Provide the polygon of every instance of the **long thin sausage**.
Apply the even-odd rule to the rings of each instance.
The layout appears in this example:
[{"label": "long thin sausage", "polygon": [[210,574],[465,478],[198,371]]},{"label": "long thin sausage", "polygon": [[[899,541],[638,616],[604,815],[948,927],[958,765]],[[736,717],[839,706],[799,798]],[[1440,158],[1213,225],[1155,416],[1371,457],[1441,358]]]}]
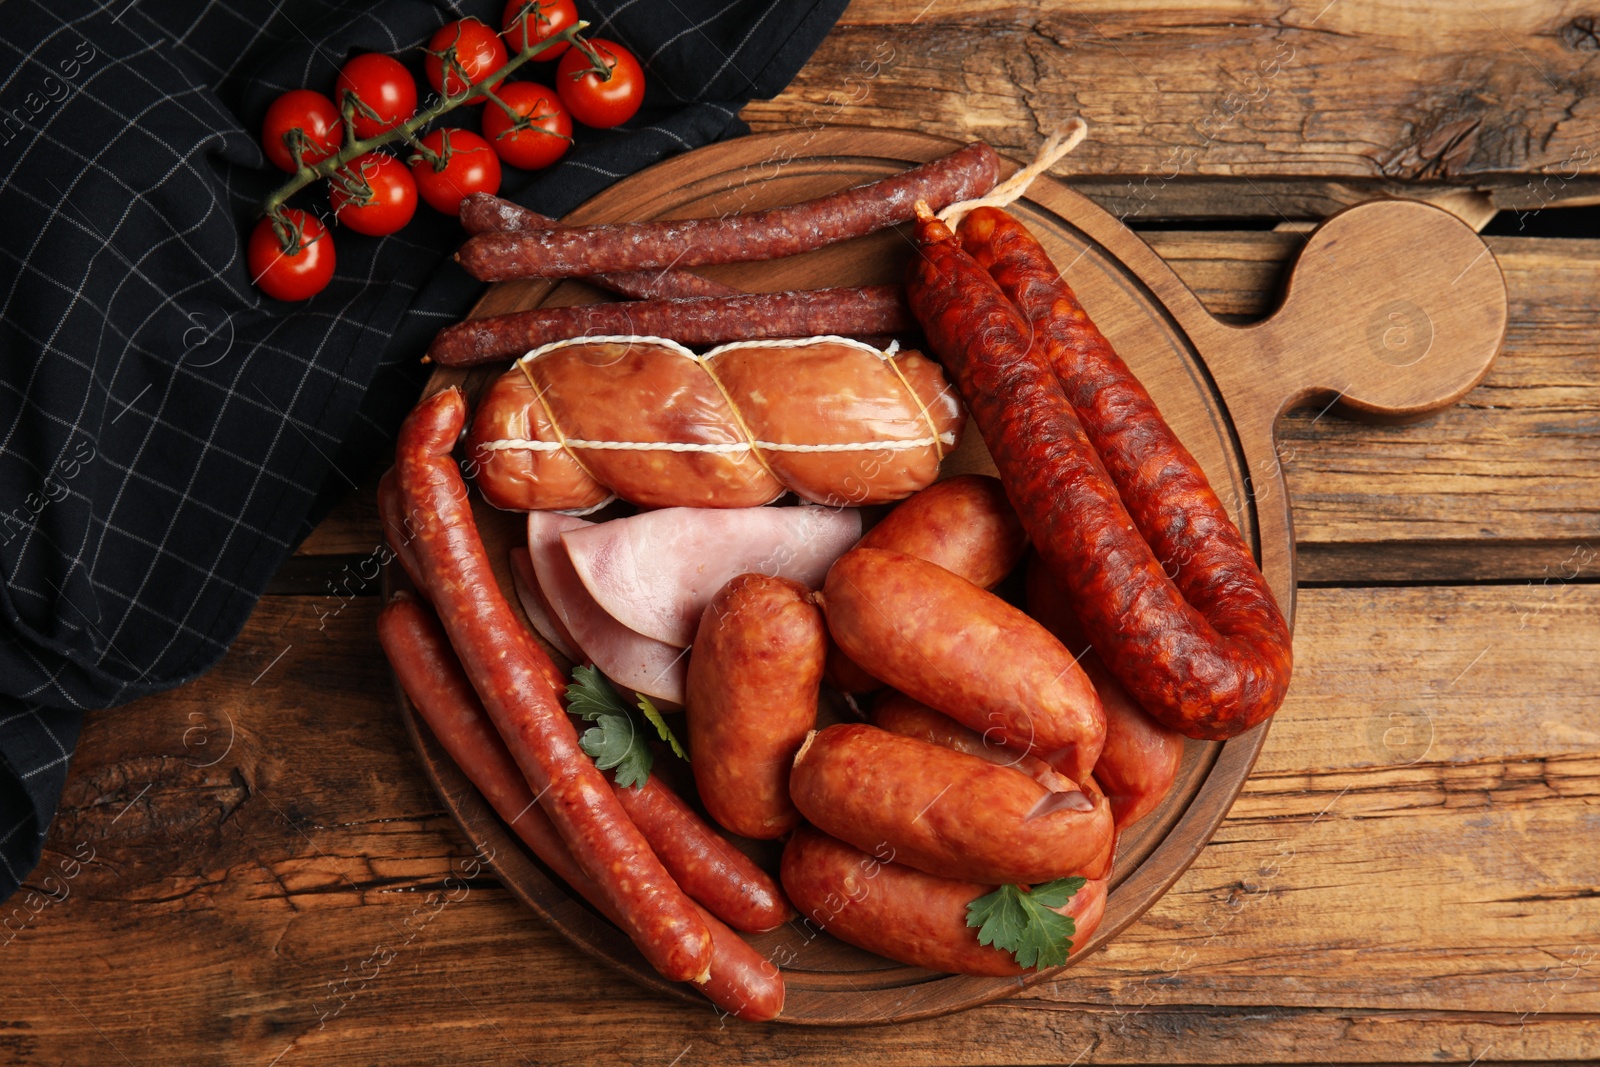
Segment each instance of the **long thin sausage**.
[{"label": "long thin sausage", "polygon": [[[907,293],[916,315],[969,406],[1029,536],[1070,595],[1074,611],[1112,672],[1151,714],[1191,737],[1228,738],[1254,726],[1277,710],[1287,687],[1292,659],[1287,625],[1239,534],[1144,392],[1087,318],[1036,241],[1014,219],[995,209],[977,209],[962,221],[965,249],[931,213],[919,213],[919,254],[913,261]],[[1079,411],[1093,424],[1116,475],[1111,474],[1079,416]],[[1166,575],[1165,567],[1176,568],[1177,584]]]},{"label": "long thin sausage", "polygon": [[652,773],[641,786],[612,785],[619,801],[672,875],[690,896],[731,926],[751,932],[763,932],[777,927],[793,915],[777,884],[747,856],[708,825],[674,791]]},{"label": "long thin sausage", "polygon": [[414,527],[406,515],[395,470],[392,466],[379,480],[376,496],[380,517],[386,540],[413,584],[426,596],[421,571],[412,546]]},{"label": "long thin sausage", "polygon": [[[606,896],[579,865],[551,821],[539,807],[526,780],[487,715],[433,614],[402,592],[379,613],[379,638],[412,704],[449,755],[524,843],[560,878],[619,926],[620,918]],[[759,1021],[772,1019],[782,1011],[785,987],[776,968],[726,926],[701,909],[712,939],[711,976],[700,990],[715,1003],[739,1017]]]},{"label": "long thin sausage", "polygon": [[[666,269],[633,273],[602,273],[586,278],[590,283],[617,293],[638,299],[734,295],[741,291],[685,270]],[[492,195],[480,192],[470,194],[461,200],[460,215],[462,225],[470,233],[516,233],[555,228],[561,225],[559,221]]]},{"label": "long thin sausage", "polygon": [[941,158],[892,176],[803,203],[745,214],[737,213],[716,217],[568,227],[516,234],[484,233],[468,239],[456,257],[471,276],[487,282],[520,277],[579,277],[614,271],[632,271],[773,259],[799,253],[908,221],[919,198],[940,207],[987,193],[998,179],[998,157],[988,145],[976,142]]},{"label": "long thin sausage", "polygon": [[472,319],[443,328],[430,345],[426,358],[445,366],[471,366],[518,357],[545,344],[580,337],[664,337],[692,347],[737,341],[833,335],[863,337],[901,333],[914,325],[900,286],[879,285],[865,287],[745,294],[735,296],[617,302],[538,309]]},{"label": "long thin sausage", "polygon": [[710,933],[694,905],[671,878],[622,809],[604,776],[579,746],[577,735],[547,679],[555,666],[508,606],[498,587],[468,503],[468,492],[451,454],[465,420],[466,406],[462,391],[451,387],[421,401],[402,425],[396,447],[398,479],[406,509],[416,520],[415,556],[443,626],[492,719],[545,810],[582,867],[598,884],[629,936],[664,977],[705,982],[711,959]]}]

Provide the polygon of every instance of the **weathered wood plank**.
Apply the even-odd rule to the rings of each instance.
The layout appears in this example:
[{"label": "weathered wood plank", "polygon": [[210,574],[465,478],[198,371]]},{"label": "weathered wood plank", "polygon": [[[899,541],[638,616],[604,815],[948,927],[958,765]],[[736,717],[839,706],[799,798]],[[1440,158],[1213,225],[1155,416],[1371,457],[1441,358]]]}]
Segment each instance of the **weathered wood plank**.
[{"label": "weathered wood plank", "polygon": [[1519,196],[1544,204],[1596,192],[1591,179],[1600,174],[1590,44],[1578,5],[1448,4],[1399,12],[1391,5],[1351,2],[1290,5],[1196,1],[1158,9],[1071,0],[1020,7],[1014,4],[947,5],[914,0],[873,0],[856,3],[789,88],[774,101],[753,103],[744,114],[756,129],[828,124],[905,127],[957,137],[978,137],[1026,158],[1047,132],[1075,114],[1087,119],[1095,132],[1061,170],[1068,174],[1134,180],[1150,215],[1172,215],[1160,202],[1179,178],[1226,176],[1238,190],[1263,177],[1468,183],[1485,188],[1539,186]]},{"label": "weathered wood plank", "polygon": [[[650,1063],[685,1062],[839,1062],[839,1041],[870,1042],[884,1063],[1243,1062],[1483,1062],[1581,1058],[1600,1019],[1600,919],[1590,899],[1600,875],[1591,839],[1600,784],[1591,696],[1600,686],[1592,635],[1600,630],[1600,588],[1569,584],[1530,614],[1516,587],[1302,591],[1295,684],[1251,781],[1221,832],[1170,894],[1108,950],[1022,1000],[949,1019],[845,1035],[735,1026],[631,988],[573,950],[471,867],[473,848],[440,813],[407,748],[371,629],[377,602],[364,596],[326,619],[312,597],[267,598],[219,669],[190,687],[90,718],[35,893],[59,897],[0,940],[8,987],[0,1043],[13,1063],[115,1062],[112,1045],[132,1062],[369,1062],[373,1060]],[[1539,701],[1526,701],[1527,679],[1538,679]]]}]

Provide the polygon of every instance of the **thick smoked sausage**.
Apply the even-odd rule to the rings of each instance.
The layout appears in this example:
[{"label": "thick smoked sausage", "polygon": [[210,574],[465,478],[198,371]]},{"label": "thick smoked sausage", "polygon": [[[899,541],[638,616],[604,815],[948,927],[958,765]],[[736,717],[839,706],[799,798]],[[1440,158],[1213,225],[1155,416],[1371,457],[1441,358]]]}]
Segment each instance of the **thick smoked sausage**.
[{"label": "thick smoked sausage", "polygon": [[[1192,737],[1229,738],[1255,725],[1278,709],[1292,666],[1288,627],[1249,552],[1196,465],[1165,425],[1146,394],[1093,326],[1032,236],[1006,213],[981,207],[965,216],[961,243],[930,213],[919,212],[919,256],[914,258],[907,290],[914,312],[969,406],[1029,537],[1068,593],[1075,613],[1111,671],[1153,716]],[[1093,440],[1079,418],[1079,411],[1095,427]]]},{"label": "thick smoked sausage", "polygon": [[787,790],[790,763],[816,721],[818,696],[826,651],[826,630],[807,589],[787,579],[752,572],[732,579],[714,597],[702,615],[691,652],[686,691],[686,714],[692,768],[702,803],[717,822],[737,834],[762,840],[781,837],[801,821]]},{"label": "thick smoked sausage", "polygon": [[1057,639],[1024,612],[944,568],[904,554],[871,548],[855,548],[841,557],[830,570],[821,596],[829,630],[841,650],[885,683],[981,732],[992,743],[1035,753],[1077,782],[1091,771],[1104,741],[1105,717],[1091,683]]},{"label": "thick smoked sausage", "polygon": [[801,747],[790,776],[791,798],[807,820],[829,834],[871,851],[886,842],[898,861],[933,874],[988,884],[1035,883],[1071,875],[1100,878],[1109,870],[1115,834],[1109,804],[1089,777],[1079,783],[1081,791],[1054,792],[1021,772],[984,759],[863,724],[843,724],[818,731]]},{"label": "thick smoked sausage", "polygon": [[[977,930],[967,925],[969,903],[993,891],[993,886],[935,876],[879,857],[893,857],[886,849],[873,856],[808,826],[800,827],[786,845],[780,871],[783,884],[802,913],[804,922],[855,946],[907,964],[942,972],[991,976],[1012,976],[1026,973],[1007,951],[979,944]],[[1074,919],[1073,956],[1091,939],[1103,916],[1107,892],[1105,879],[1093,879],[1080,888],[1059,912]]]}]

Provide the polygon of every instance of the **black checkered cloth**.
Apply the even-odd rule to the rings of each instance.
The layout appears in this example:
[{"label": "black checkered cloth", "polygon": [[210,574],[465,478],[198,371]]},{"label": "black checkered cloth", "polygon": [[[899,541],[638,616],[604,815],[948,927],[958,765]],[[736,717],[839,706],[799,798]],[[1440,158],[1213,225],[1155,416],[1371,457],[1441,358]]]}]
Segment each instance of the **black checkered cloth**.
[{"label": "black checkered cloth", "polygon": [[[445,258],[463,238],[455,222],[424,207],[405,231],[383,239],[336,233],[338,270],[327,290],[297,306],[265,299],[248,279],[242,248],[263,196],[285,178],[265,162],[257,137],[267,105],[284,90],[307,86],[331,95],[337,69],[355,52],[398,54],[421,80],[420,48],[443,22],[470,14],[498,26],[504,1],[344,3],[313,0],[9,0],[0,17],[0,566],[0,899],[10,894],[38,861],[85,709],[111,706],[194,679],[221,658],[276,569],[339,495],[383,453],[422,383],[417,360],[437,328],[461,317],[482,289]],[[579,130],[576,145],[556,168],[532,175],[507,168],[502,195],[559,216],[619,178],[667,156],[746,131],[736,114],[747,99],[774,96],[798,70],[844,8],[846,0],[578,0],[593,35],[618,40],[638,54],[647,72],[646,108],[622,130]]]}]

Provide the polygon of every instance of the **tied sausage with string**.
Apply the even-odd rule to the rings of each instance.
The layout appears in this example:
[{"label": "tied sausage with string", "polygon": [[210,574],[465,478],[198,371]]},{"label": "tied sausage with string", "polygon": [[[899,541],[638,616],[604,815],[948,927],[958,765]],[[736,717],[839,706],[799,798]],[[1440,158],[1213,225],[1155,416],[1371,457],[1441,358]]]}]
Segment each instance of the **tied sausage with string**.
[{"label": "tied sausage with string", "polygon": [[[633,273],[604,273],[591,276],[585,280],[596,286],[636,299],[729,296],[738,294],[739,290],[685,270],[668,269]],[[561,225],[559,221],[490,194],[478,192],[463,197],[459,212],[463,227],[472,234],[488,232],[513,233],[554,228]]]},{"label": "tied sausage with string", "polygon": [[941,458],[958,443],[965,416],[936,365],[916,352],[886,351],[842,338],[732,344],[699,356],[678,344],[658,338],[617,337],[573,340],[532,352],[489,387],[475,415],[466,447],[477,483],[490,503],[509,510],[592,509],[614,496],[649,507],[748,507],[767,503],[789,489],[806,500],[834,506],[855,506],[901,499],[934,481]]},{"label": "tied sausage with string", "polygon": [[914,325],[899,286],[874,286],[674,299],[630,301],[536,309],[467,320],[441,329],[430,346],[426,358],[445,366],[474,366],[522,356],[532,348],[563,340],[622,335],[670,337],[687,345],[709,345],[741,340],[805,337],[826,334],[865,337],[884,336],[908,331]]},{"label": "tied sausage with string", "polygon": [[1178,442],[1143,389],[1089,320],[1045,252],[1019,222],[997,209],[981,207],[965,216],[960,242],[930,211],[919,210],[918,255],[912,262],[907,294],[934,350],[967,401],[1024,527],[1070,598],[1072,609],[1110,670],[1148,712],[1191,737],[1226,739],[1254,726],[1279,708],[1288,684],[1292,657],[1287,624],[1253,558],[1192,457]]},{"label": "tied sausage with string", "polygon": [[486,282],[523,277],[585,277],[605,272],[634,271],[775,259],[877,231],[910,220],[914,203],[920,200],[941,206],[980,196],[993,187],[998,177],[999,159],[988,145],[976,142],[941,158],[892,176],[803,203],[749,213],[729,213],[718,217],[565,227],[522,233],[481,233],[466,241],[456,258],[473,277]]}]

